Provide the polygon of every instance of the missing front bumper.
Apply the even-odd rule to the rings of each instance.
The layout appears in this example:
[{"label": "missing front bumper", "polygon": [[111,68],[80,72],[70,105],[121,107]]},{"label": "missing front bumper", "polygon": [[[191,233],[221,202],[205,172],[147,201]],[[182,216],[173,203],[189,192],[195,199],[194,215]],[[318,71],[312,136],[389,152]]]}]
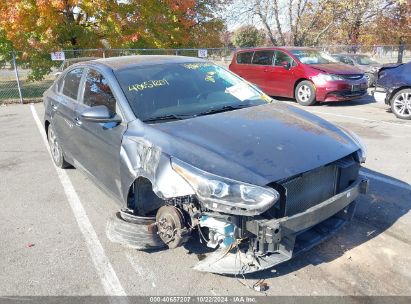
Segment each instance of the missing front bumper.
[{"label": "missing front bumper", "polygon": [[306,251],[325,240],[337,232],[346,222],[352,218],[355,210],[355,204],[354,200],[361,194],[367,193],[368,189],[368,180],[363,179],[357,181],[344,191],[317,205],[293,216],[270,220],[252,219],[246,223],[246,229],[255,236],[254,240],[257,244],[257,250],[253,252],[241,250],[239,246],[233,246],[229,249],[219,250],[211,254],[205,259],[199,262],[194,268],[195,270],[224,274],[242,274],[265,270],[288,260],[302,252]]}]

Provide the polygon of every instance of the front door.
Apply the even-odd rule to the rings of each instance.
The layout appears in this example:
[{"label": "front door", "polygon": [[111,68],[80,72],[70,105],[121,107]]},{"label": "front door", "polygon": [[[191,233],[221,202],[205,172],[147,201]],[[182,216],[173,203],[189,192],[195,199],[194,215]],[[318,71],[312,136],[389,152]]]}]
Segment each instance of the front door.
[{"label": "front door", "polygon": [[96,178],[96,180],[117,197],[121,197],[120,184],[120,151],[123,134],[126,128],[125,123],[112,123],[114,122],[104,123],[90,122],[81,118],[81,113],[85,110],[93,106],[106,105],[113,115],[120,112],[114,96],[107,80],[100,71],[89,69],[86,73],[83,97],[78,104],[75,111],[76,119],[75,118],[74,136],[77,145],[75,149],[75,158],[86,171]]},{"label": "front door", "polygon": [[[273,95],[287,97],[293,97],[294,92],[295,74],[296,64],[293,59],[289,55],[282,51],[276,50],[275,52],[274,63],[269,72],[270,76],[270,87],[274,89]],[[289,68],[285,68],[284,64],[289,63]]]}]

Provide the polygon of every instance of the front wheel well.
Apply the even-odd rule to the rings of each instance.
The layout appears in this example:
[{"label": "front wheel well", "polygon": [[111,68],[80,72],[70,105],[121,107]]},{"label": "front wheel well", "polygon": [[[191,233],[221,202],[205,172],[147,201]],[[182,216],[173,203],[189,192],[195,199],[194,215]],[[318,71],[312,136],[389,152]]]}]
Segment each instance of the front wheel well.
[{"label": "front wheel well", "polygon": [[134,181],[131,185],[128,192],[127,203],[127,208],[133,210],[134,214],[141,216],[153,215],[153,212],[165,204],[164,200],[157,196],[153,189],[152,182],[148,179],[141,176],[134,180]]}]

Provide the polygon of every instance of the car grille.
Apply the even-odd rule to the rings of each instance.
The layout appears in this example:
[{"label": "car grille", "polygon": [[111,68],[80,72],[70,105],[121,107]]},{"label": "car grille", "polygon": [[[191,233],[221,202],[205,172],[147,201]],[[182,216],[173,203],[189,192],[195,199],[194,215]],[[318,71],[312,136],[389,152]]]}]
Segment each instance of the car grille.
[{"label": "car grille", "polygon": [[341,77],[348,80],[357,80],[362,78],[363,76],[363,74],[350,74],[346,75],[338,75]]},{"label": "car grille", "polygon": [[337,163],[333,163],[333,164],[310,171],[298,176],[280,183],[286,190],[286,206],[285,215],[290,216],[304,211],[328,199],[336,194],[338,175],[338,167]]}]

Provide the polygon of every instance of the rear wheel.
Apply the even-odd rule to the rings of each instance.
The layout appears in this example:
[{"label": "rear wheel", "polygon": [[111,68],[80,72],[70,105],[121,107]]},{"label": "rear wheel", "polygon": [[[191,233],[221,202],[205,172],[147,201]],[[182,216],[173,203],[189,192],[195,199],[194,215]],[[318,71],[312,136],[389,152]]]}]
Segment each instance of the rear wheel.
[{"label": "rear wheel", "polygon": [[309,106],[315,104],[316,102],[316,94],[314,84],[309,81],[303,81],[297,84],[295,91],[295,97],[298,103],[305,106]]},{"label": "rear wheel", "polygon": [[396,93],[392,99],[391,100],[391,109],[392,111],[398,118],[403,119],[411,120],[411,89],[403,89]]},{"label": "rear wheel", "polygon": [[53,127],[51,123],[48,128],[48,140],[51,154],[53,161],[57,167],[65,169],[71,165],[65,160],[63,151],[58,141]]}]

